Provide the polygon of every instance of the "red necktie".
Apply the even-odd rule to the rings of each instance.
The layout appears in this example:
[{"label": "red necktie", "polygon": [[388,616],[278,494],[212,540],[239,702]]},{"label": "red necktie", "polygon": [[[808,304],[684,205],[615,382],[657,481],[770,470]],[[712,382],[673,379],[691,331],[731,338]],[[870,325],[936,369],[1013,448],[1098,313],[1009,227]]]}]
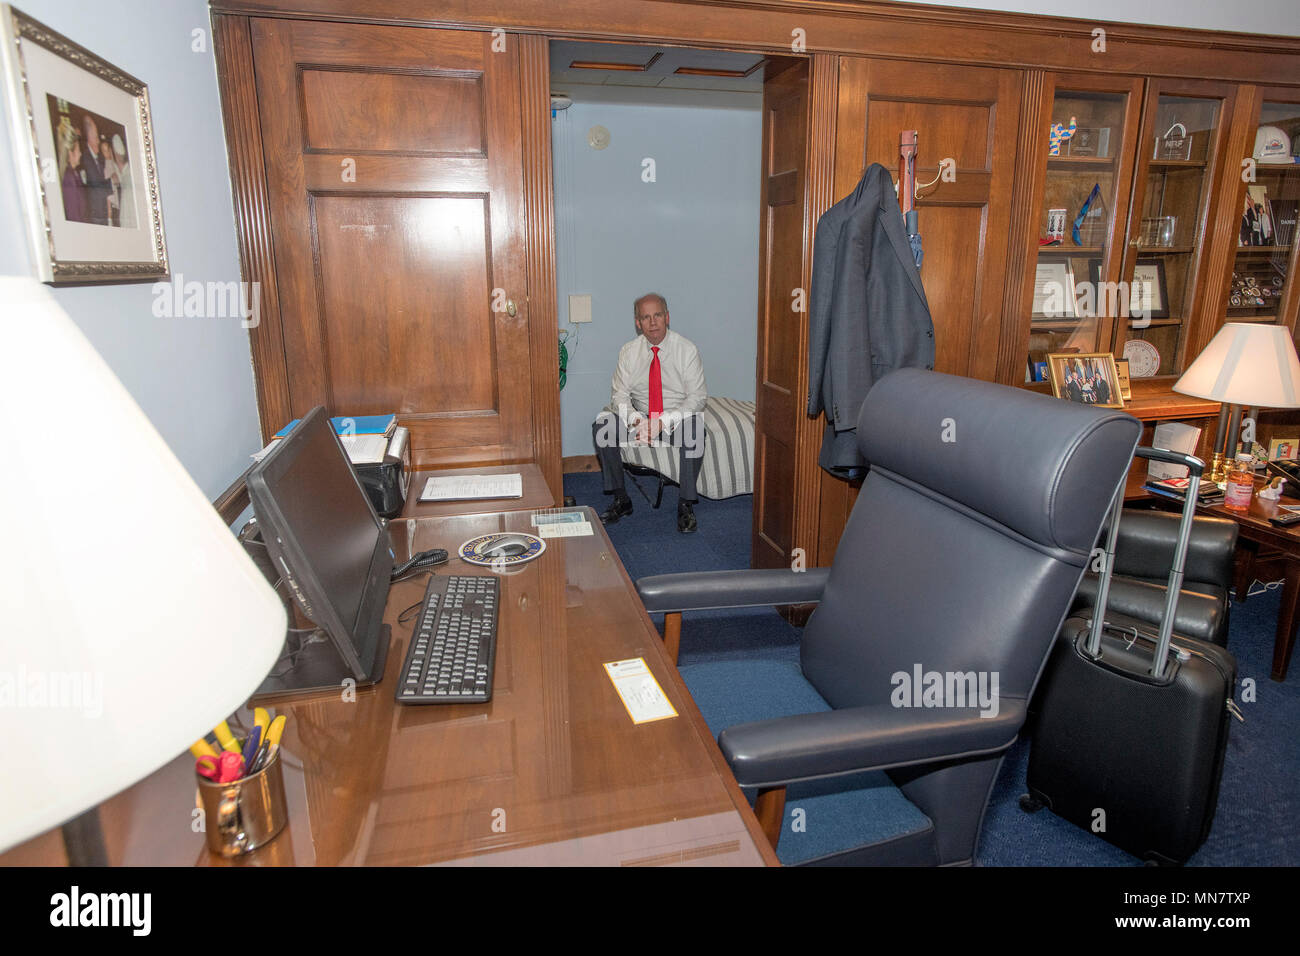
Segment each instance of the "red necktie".
[{"label": "red necktie", "polygon": [[652,347],[653,356],[649,371],[649,415],[653,418],[663,415],[663,403],[661,369],[658,347]]}]

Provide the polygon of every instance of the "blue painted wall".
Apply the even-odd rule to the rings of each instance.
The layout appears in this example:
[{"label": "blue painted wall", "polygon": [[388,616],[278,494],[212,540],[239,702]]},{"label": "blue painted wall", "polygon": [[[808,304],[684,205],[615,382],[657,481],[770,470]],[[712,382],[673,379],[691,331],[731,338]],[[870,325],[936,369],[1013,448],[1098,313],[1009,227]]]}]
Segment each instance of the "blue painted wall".
[{"label": "blue painted wall", "polygon": [[[636,334],[632,316],[633,299],[651,289],[668,297],[673,328],[700,348],[710,394],[753,400],[755,389],[761,130],[761,95],[754,93],[701,93],[641,90],[626,95],[654,101],[637,103],[592,101],[609,93],[608,88],[566,88],[576,103],[553,120],[560,329],[570,329],[568,379],[561,398],[564,456],[593,454],[590,426],[596,412],[610,400],[610,379],[620,346]],[[591,294],[593,319],[589,325],[568,323],[568,294]],[[588,130],[599,123],[611,132],[610,145],[602,151],[589,147]],[[655,182],[643,182],[643,159],[654,159]]]},{"label": "blue painted wall", "polygon": [[[80,0],[19,0],[19,9],[145,82],[149,86],[165,229],[173,276],[183,274],[185,281],[227,282],[240,280],[231,191],[206,0],[116,0],[93,4]],[[261,447],[248,335],[238,318],[156,318],[152,313],[153,295],[150,282],[55,288],[55,296],[117,374],[209,499],[214,498],[249,465],[249,454]],[[6,122],[0,149],[0,274],[36,275],[23,224],[14,165],[12,135]],[[203,52],[193,51],[195,29],[202,30]]]}]

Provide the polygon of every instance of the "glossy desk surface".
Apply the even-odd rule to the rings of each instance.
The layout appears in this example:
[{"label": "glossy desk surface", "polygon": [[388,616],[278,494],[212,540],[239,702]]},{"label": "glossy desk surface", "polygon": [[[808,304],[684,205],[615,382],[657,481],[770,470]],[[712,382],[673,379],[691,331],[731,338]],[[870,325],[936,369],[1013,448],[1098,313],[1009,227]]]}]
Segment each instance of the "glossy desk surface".
[{"label": "glossy desk surface", "polygon": [[[290,823],[274,841],[243,859],[247,865],[570,864],[600,865],[760,864],[776,862],[711,736],[686,692],[595,514],[586,508],[594,533],[587,537],[551,539],[540,558],[501,577],[502,597],[493,700],[486,704],[398,706],[392,695],[412,626],[397,624],[399,612],[423,598],[424,575],[393,587],[385,616],[394,631],[383,682],[346,700],[341,693],[300,699],[271,709],[289,715],[283,748]],[[192,826],[195,797],[193,758],[186,753],[100,808],[112,864],[221,865]],[[643,657],[680,716],[635,726],[605,674],[604,662]],[[416,546],[454,549],[471,536],[498,530],[533,531],[528,511],[419,520]],[[64,858],[57,830],[0,856],[3,864],[62,863]],[[395,522],[391,532],[398,557],[406,555],[405,522]],[[438,573],[489,573],[454,559]]]}]

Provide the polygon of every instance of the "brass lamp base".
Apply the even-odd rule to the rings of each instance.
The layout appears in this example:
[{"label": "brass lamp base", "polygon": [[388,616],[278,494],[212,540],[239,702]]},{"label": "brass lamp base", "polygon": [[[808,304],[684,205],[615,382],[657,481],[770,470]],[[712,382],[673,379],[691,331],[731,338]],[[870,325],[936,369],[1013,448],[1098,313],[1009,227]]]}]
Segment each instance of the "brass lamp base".
[{"label": "brass lamp base", "polygon": [[1205,480],[1212,483],[1221,484],[1227,481],[1227,465],[1225,456],[1222,451],[1216,451],[1213,457],[1210,468],[1205,472]]}]

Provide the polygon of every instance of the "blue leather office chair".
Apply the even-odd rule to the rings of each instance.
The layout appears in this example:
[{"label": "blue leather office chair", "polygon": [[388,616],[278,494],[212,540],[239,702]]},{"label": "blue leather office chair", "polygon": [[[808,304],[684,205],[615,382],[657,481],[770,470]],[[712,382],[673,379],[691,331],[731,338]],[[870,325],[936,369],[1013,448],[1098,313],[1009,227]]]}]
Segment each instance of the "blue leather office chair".
[{"label": "blue leather office chair", "polygon": [[755,794],[758,815],[784,863],[961,864],[973,861],[987,799],[1004,751],[1017,739],[1033,688],[1077,588],[1111,499],[1129,466],[1142,426],[1123,412],[1093,408],[974,380],[906,368],[889,374],[872,388],[860,414],[857,436],[871,466],[829,569],[749,570],[653,576],[637,582],[647,610],[661,612],[819,602],[803,633],[799,661],[731,661],[682,667],[682,674],[741,786]]}]

